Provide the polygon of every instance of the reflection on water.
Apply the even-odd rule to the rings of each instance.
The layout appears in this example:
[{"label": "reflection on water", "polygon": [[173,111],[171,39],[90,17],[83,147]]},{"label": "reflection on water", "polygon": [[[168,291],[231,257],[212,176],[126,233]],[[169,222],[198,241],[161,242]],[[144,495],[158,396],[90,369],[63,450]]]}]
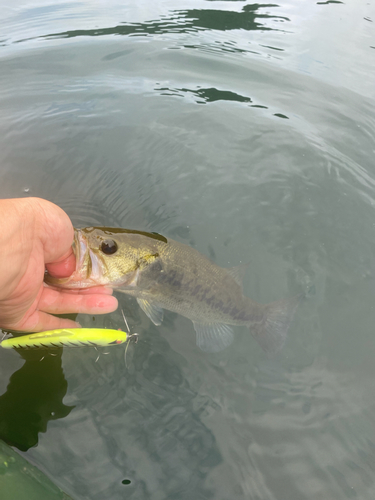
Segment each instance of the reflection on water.
[{"label": "reflection on water", "polygon": [[159,88],[158,90],[162,95],[179,96],[184,96],[184,94],[191,94],[195,97],[195,101],[199,104],[203,104],[207,102],[213,102],[222,100],[242,102],[253,102],[249,97],[245,97],[230,91],[220,90],[214,88],[210,88],[204,89],[200,88],[196,90],[183,89],[179,89]]},{"label": "reflection on water", "polygon": [[240,12],[225,10],[199,9],[177,10],[172,10],[169,15],[164,15],[161,19],[151,21],[144,23],[121,24],[114,27],[106,28],[97,28],[89,30],[77,30],[44,35],[45,38],[68,38],[86,36],[120,35],[131,36],[145,36],[165,34],[192,33],[203,30],[214,31],[247,30],[272,30],[283,31],[279,28],[272,28],[267,26],[263,21],[272,20],[279,22],[290,21],[287,17],[262,13],[262,9],[274,8],[279,6],[272,4],[254,4],[252,5],[245,5]]},{"label": "reflection on water", "polygon": [[62,349],[54,351],[53,357],[44,351],[32,352],[22,350],[22,355],[25,359],[24,365],[16,372],[12,374],[6,392],[0,396],[0,439],[20,450],[25,451],[37,445],[39,433],[46,433],[48,421],[64,418],[72,411],[73,407],[67,406],[62,402],[67,390],[67,383],[64,377],[61,364]]},{"label": "reflection on water", "polygon": [[[129,347],[127,369],[122,347],[112,348],[107,356],[88,349],[64,351],[63,355],[40,362],[30,357],[21,368],[19,354],[0,349],[0,436],[27,452],[27,456],[76,500],[171,499],[259,500],[373,499],[375,464],[373,425],[375,417],[373,307],[375,267],[374,190],[375,87],[370,77],[375,70],[372,3],[287,1],[277,4],[253,4],[246,1],[136,2],[54,2],[5,4],[0,31],[0,196],[42,196],[63,206],[77,226],[117,226],[157,232],[192,246],[224,268],[249,263],[244,282],[245,294],[264,304],[304,289],[313,291],[297,313],[282,353],[268,360],[245,329],[237,328],[232,346],[221,353],[207,356],[196,348],[192,322],[168,312],[161,327],[154,327],[131,298],[119,296],[132,330],[140,334],[138,345]],[[80,316],[83,326],[124,327],[119,311],[105,317]]]}]

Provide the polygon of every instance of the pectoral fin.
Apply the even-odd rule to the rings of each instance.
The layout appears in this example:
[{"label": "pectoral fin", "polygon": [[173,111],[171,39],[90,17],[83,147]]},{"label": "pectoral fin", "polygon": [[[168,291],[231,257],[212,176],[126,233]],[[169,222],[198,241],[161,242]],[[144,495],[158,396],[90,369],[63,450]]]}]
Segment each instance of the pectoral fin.
[{"label": "pectoral fin", "polygon": [[229,326],[224,324],[218,323],[203,324],[197,322],[193,322],[196,333],[196,345],[202,350],[206,352],[217,352],[223,350],[231,344],[234,338],[233,329]]},{"label": "pectoral fin", "polygon": [[162,324],[164,312],[162,308],[159,307],[152,304],[146,300],[137,298],[138,303],[141,308],[153,323],[158,326]]},{"label": "pectoral fin", "polygon": [[237,266],[230,268],[226,269],[229,275],[235,280],[238,285],[242,288],[243,284],[243,279],[247,269],[249,265],[248,263],[244,263]]}]

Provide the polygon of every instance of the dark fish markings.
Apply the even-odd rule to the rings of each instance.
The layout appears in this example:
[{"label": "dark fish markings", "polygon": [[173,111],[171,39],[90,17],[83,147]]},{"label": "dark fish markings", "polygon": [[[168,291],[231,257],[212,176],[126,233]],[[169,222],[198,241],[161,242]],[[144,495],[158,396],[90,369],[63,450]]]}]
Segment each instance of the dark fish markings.
[{"label": "dark fish markings", "polygon": [[102,227],[88,227],[81,230],[85,232],[89,233],[95,230],[100,230],[109,235],[114,234],[135,234],[145,236],[149,238],[161,241],[165,243],[169,243],[168,242],[167,238],[155,232],[149,232],[134,230],[118,228]]},{"label": "dark fish markings", "polygon": [[173,270],[166,273],[161,273],[158,279],[158,283],[161,284],[165,285],[169,285],[176,288],[180,288],[182,286],[183,278],[183,273],[179,272],[175,270]]}]

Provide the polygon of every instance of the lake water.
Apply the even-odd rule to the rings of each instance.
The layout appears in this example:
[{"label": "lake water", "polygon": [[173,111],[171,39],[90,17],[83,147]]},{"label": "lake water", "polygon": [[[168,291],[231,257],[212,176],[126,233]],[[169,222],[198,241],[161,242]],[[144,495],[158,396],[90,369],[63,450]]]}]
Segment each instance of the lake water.
[{"label": "lake water", "polygon": [[[375,499],[375,491],[375,71],[375,2],[285,0],[276,4],[252,4],[246,1],[57,1],[2,1],[0,28],[0,197],[40,196],[63,206],[76,226],[103,225],[154,231],[192,246],[225,268],[249,262],[244,282],[245,294],[262,304],[308,290],[308,297],[295,314],[285,347],[276,357],[267,357],[245,327],[237,329],[234,344],[217,355],[198,350],[191,321],[168,312],[161,327],[154,326],[131,297],[118,296],[132,332],[139,333],[139,344],[130,344],[125,364],[123,345],[98,352],[90,349],[65,350],[40,361],[41,354],[0,351],[0,437],[10,442],[75,500],[165,499],[182,500],[310,500]],[[125,328],[120,310],[104,317],[78,316],[82,325]]]}]

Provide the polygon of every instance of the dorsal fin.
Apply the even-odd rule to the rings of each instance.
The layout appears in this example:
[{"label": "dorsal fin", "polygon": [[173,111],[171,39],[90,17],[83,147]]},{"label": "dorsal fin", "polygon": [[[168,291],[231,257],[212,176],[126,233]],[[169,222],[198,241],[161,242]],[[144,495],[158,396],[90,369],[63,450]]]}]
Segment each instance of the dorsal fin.
[{"label": "dorsal fin", "polygon": [[109,235],[116,234],[124,234],[124,233],[141,235],[167,243],[168,243],[167,238],[155,232],[150,232],[128,229],[121,228],[105,227],[96,226],[94,227],[86,227],[79,230],[86,233],[90,233],[95,230],[99,230]]}]

